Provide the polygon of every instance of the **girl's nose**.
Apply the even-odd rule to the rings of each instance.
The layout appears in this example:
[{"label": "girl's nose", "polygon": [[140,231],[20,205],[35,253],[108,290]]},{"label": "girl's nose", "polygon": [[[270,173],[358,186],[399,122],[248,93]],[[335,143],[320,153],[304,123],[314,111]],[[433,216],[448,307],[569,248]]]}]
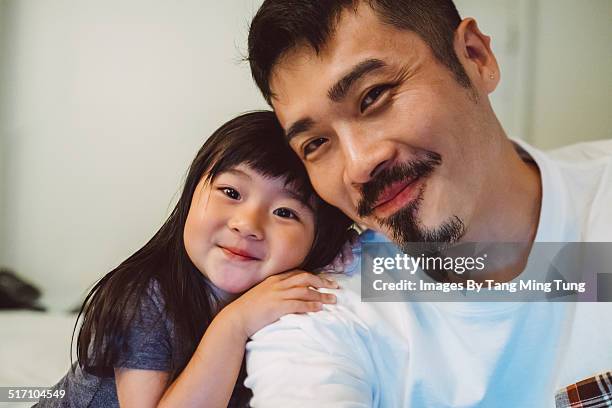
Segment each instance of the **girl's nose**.
[{"label": "girl's nose", "polygon": [[261,222],[260,215],[255,211],[249,213],[243,212],[236,214],[228,220],[228,227],[234,232],[239,234],[242,238],[254,240],[259,240],[263,239],[263,230],[261,226]]}]

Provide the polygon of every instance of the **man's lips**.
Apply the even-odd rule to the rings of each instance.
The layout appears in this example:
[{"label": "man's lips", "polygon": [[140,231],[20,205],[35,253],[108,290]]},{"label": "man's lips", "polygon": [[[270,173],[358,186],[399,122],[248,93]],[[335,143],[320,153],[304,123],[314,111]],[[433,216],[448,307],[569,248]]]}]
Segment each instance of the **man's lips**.
[{"label": "man's lips", "polygon": [[393,183],[390,187],[386,188],[380,196],[375,205],[372,211],[379,217],[385,217],[391,215],[414,199],[419,186],[421,178],[417,177],[415,179]]},{"label": "man's lips", "polygon": [[235,247],[224,246],[218,245],[221,250],[231,259],[241,261],[245,261],[260,260],[260,258],[250,252],[246,250]]},{"label": "man's lips", "polygon": [[396,197],[399,193],[414,180],[410,180],[406,181],[402,180],[394,183],[390,186],[385,189],[379,196],[374,206],[374,208],[382,205]]}]

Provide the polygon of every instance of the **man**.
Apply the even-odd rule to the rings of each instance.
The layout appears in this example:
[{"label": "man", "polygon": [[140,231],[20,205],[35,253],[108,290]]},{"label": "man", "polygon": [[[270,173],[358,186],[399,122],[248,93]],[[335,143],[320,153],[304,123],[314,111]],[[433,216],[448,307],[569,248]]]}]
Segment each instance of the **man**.
[{"label": "man", "polygon": [[[350,1],[266,0],[252,21],[249,37],[249,57],[254,78],[285,129],[288,142],[302,160],[319,195],[360,224],[383,234],[403,248],[411,241],[436,243],[441,248],[462,242],[516,242],[524,244],[497,280],[508,281],[520,276],[532,242],[612,241],[612,142],[570,147],[552,156],[507,138],[487,98],[500,82],[500,72],[489,41],[472,18],[461,20],[451,0],[394,0]],[[604,303],[365,303],[360,300],[360,277],[341,277],[337,304],[313,315],[288,316],[256,334],[249,345],[247,386],[254,390],[254,407],[455,407],[554,407],[556,390],[612,368],[612,307]],[[612,392],[612,384],[604,382],[602,393]],[[568,393],[558,393],[557,402],[562,404]]]}]

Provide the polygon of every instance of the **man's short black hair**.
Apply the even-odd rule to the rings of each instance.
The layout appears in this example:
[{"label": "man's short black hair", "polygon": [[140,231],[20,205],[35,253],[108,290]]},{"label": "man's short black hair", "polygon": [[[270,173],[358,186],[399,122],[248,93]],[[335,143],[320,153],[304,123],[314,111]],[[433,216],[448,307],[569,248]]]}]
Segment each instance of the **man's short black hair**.
[{"label": "man's short black hair", "polygon": [[470,87],[470,81],[454,50],[454,32],[462,20],[452,0],[265,0],[253,19],[250,28],[248,42],[249,60],[253,78],[269,104],[273,95],[269,83],[271,73],[280,58],[284,53],[301,44],[308,44],[318,53],[332,34],[342,11],[349,9],[355,10],[362,2],[370,6],[383,22],[400,29],[410,30],[416,33],[429,45],[435,57],[453,73],[458,83],[465,87]]}]

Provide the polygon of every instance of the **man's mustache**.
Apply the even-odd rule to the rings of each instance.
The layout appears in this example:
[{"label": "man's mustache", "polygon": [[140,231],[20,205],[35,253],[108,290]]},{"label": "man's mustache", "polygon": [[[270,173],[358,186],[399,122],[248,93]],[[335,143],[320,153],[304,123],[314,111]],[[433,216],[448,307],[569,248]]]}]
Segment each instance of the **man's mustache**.
[{"label": "man's mustache", "polygon": [[361,186],[362,193],[362,197],[359,202],[357,209],[358,215],[362,218],[371,215],[380,194],[389,186],[393,183],[406,180],[415,180],[419,178],[427,176],[432,173],[434,169],[442,163],[442,158],[440,154],[431,151],[427,151],[424,157],[383,170],[371,180]]}]

